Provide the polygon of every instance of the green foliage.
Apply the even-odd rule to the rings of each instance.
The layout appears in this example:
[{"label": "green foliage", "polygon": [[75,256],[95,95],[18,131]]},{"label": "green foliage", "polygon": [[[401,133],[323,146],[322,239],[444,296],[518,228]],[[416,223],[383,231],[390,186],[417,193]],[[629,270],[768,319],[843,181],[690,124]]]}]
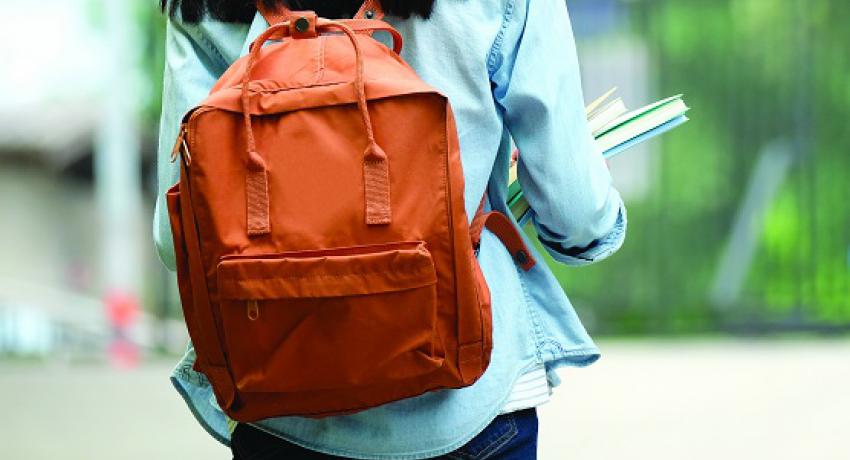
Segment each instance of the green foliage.
[{"label": "green foliage", "polygon": [[[632,19],[632,36],[649,44],[660,95],[682,91],[692,109],[692,122],[663,137],[651,194],[644,202],[629,202],[629,235],[622,251],[604,264],[577,270],[554,266],[563,284],[585,311],[592,309],[598,330],[615,333],[708,331],[731,327],[812,329],[850,326],[850,203],[847,196],[850,173],[850,131],[846,120],[850,119],[850,28],[846,27],[850,3],[837,0],[649,0],[621,3]],[[732,308],[720,309],[711,304],[709,293],[718,263],[760,150],[775,139],[787,139],[796,151],[792,169],[765,215],[758,248],[740,299]]]},{"label": "green foliage", "polygon": [[150,92],[153,97],[149,98],[149,103],[143,107],[143,122],[152,127],[157,125],[161,109],[161,100],[165,51],[165,18],[160,12],[157,2],[147,0],[143,2],[135,2],[135,9],[139,22],[142,49],[140,53],[141,67],[146,74],[151,85]]}]

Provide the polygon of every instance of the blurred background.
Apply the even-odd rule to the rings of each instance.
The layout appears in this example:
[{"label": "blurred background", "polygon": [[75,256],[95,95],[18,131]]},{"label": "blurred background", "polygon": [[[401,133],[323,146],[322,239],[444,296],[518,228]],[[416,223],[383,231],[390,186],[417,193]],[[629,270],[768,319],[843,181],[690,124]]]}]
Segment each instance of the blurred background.
[{"label": "blurred background", "polygon": [[[610,167],[629,209],[629,234],[624,248],[607,262],[581,269],[553,266],[584,322],[603,350],[603,360],[586,370],[566,371],[552,402],[541,407],[541,459],[684,458],[850,459],[846,438],[850,423],[850,96],[850,3],[843,0],[569,0],[588,101],[616,85],[628,106],[637,107],[669,95],[684,93],[692,121],[671,133],[614,159]],[[0,154],[0,356],[0,457],[13,459],[230,458],[226,450],[203,432],[167,380],[187,341],[173,275],[158,264],[150,229],[155,193],[155,158],[164,46],[164,22],[154,0],[43,0],[0,4]]]}]

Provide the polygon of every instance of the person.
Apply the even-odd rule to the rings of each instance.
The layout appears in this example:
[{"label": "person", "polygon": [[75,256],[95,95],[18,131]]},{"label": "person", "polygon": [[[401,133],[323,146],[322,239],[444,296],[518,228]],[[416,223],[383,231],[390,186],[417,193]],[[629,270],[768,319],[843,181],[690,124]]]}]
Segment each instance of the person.
[{"label": "person", "polygon": [[[626,211],[587,126],[574,40],[565,0],[382,0],[386,20],[400,31],[405,41],[402,56],[425,81],[448,96],[457,120],[465,182],[466,215],[473,216],[486,189],[488,208],[508,213],[505,202],[513,141],[520,150],[518,176],[533,212],[532,222],[543,248],[558,262],[576,266],[597,262],[621,247],[626,231]],[[216,439],[231,447],[235,459],[272,458],[309,458],[416,459],[423,458],[536,459],[538,422],[535,408],[546,401],[560,380],[555,370],[564,366],[585,366],[597,360],[600,355],[551,270],[542,262],[527,272],[521,271],[495,236],[485,230],[478,257],[492,296],[494,346],[490,366],[476,384],[460,389],[435,391],[348,415],[321,418],[277,417],[246,425],[232,421],[219,409],[205,376],[191,369],[195,356],[191,343],[171,379],[202,426]],[[179,168],[168,160],[183,113],[203,100],[225,68],[248,51],[248,46],[268,25],[252,2],[243,0],[162,0],[167,17],[166,59],[158,161],[159,190],[154,221],[154,236],[161,260],[173,271],[174,257],[164,197],[167,189],[178,180]],[[359,0],[292,0],[284,4],[295,10],[313,10],[325,18],[351,17],[363,3]],[[269,8],[283,0],[263,0]]]}]

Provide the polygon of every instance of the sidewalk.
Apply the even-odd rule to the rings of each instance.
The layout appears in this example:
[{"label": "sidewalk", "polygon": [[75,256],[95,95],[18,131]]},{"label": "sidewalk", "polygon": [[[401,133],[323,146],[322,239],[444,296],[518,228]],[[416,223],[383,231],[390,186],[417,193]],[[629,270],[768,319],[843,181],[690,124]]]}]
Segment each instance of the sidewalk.
[{"label": "sidewalk", "polygon": [[800,460],[848,460],[850,455],[850,341],[706,341],[702,342],[648,341],[601,343],[603,359],[589,368],[561,373],[563,384],[557,389],[552,402],[541,407],[541,459],[546,460],[643,460]]},{"label": "sidewalk", "polygon": [[[588,369],[569,369],[561,373],[563,384],[557,388],[552,401],[541,408],[541,460],[682,460],[789,459],[850,460],[850,445],[846,442],[850,421],[850,341],[673,341],[639,340],[635,341],[600,341],[604,358]],[[14,364],[0,363],[0,444],[3,458],[27,460],[168,459],[193,460],[230,459],[229,452],[208,437],[194,421],[167,380],[171,362],[152,363],[132,372],[116,372],[102,367]]]}]

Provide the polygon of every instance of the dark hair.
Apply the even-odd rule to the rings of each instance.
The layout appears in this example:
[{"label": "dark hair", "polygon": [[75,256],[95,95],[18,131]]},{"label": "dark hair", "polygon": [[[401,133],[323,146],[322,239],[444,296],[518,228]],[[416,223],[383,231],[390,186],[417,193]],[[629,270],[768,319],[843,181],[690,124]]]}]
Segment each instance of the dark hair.
[{"label": "dark hair", "polygon": [[[315,11],[320,17],[337,18],[352,16],[362,6],[363,0],[199,0],[160,0],[162,10],[172,16],[179,10],[181,18],[184,22],[192,23],[197,22],[207,14],[214,19],[226,22],[249,23],[253,18],[257,10],[256,5],[257,1],[262,1],[266,7],[271,8],[283,4],[293,9]],[[408,18],[415,15],[425,18],[429,17],[432,11],[435,0],[381,0],[382,8],[386,14],[404,18]]]}]

